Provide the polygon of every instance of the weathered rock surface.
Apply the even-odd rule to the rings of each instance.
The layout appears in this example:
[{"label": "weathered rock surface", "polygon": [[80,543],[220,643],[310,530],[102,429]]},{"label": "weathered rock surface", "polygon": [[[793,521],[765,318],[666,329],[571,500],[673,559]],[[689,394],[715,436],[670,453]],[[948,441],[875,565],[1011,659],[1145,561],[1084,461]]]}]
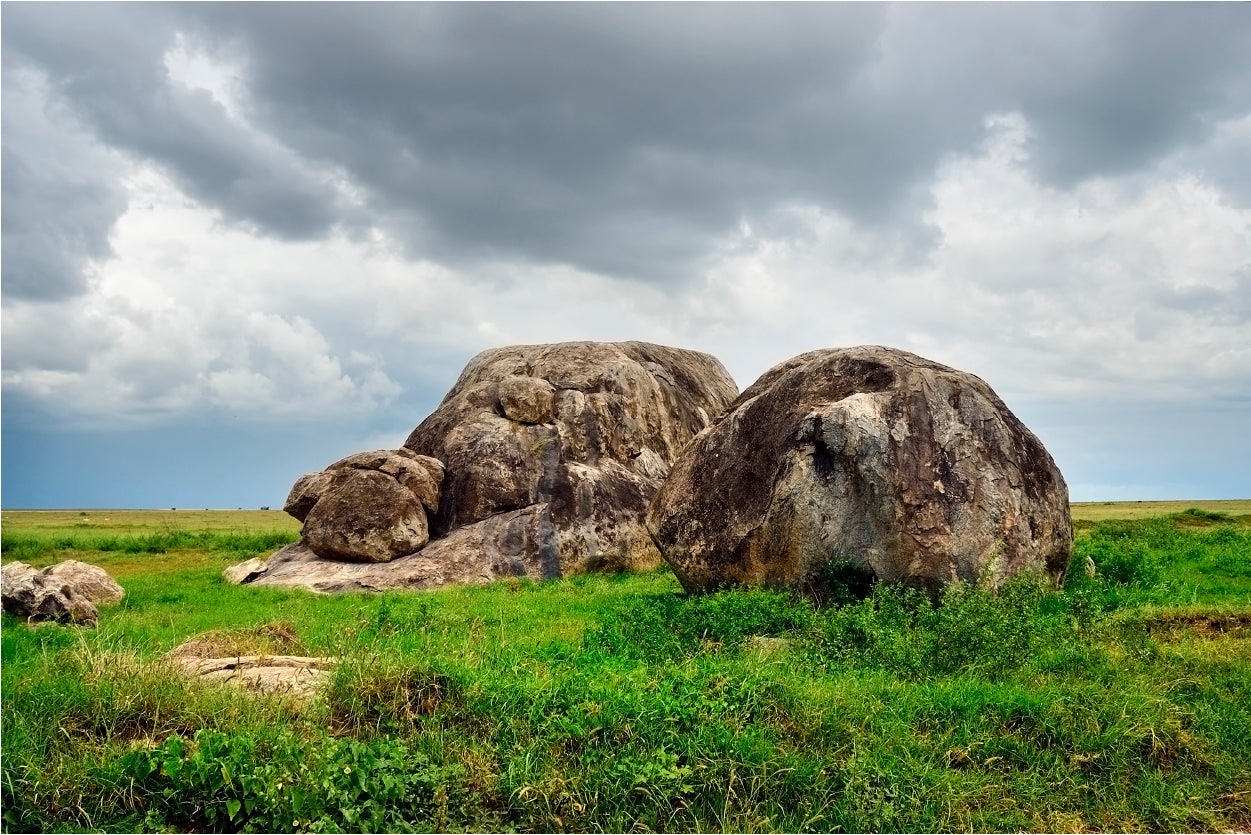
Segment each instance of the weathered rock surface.
[{"label": "weathered rock surface", "polygon": [[451,583],[469,584],[490,582],[500,577],[491,573],[489,564],[478,555],[457,549],[445,553],[441,544],[449,540],[437,540],[418,552],[401,556],[387,563],[353,563],[321,558],[302,542],[286,546],[268,559],[263,570],[246,582],[253,585],[295,587],[323,594],[334,594],[352,592],[379,592],[391,590],[421,590],[435,588]]},{"label": "weathered rock surface", "polygon": [[305,520],[302,537],[311,550],[325,558],[352,561],[386,562],[400,555],[418,550],[429,541],[426,514],[416,496],[387,474],[372,470],[353,470],[319,499]]},{"label": "weathered rock surface", "polygon": [[186,675],[203,680],[228,684],[247,690],[264,693],[292,693],[307,695],[313,693],[329,676],[336,662],[333,658],[277,655],[251,655],[216,658],[204,658],[170,655],[167,659]]},{"label": "weathered rock surface", "polygon": [[577,342],[492,349],[474,357],[436,411],[412,432],[402,449],[352,455],[321,472],[304,476],[294,486],[284,509],[306,523],[301,542],[276,554],[248,583],[301,586],[320,592],[433,587],[450,583],[485,582],[511,576],[543,579],[588,571],[655,567],[661,558],[641,518],[679,451],[733,400],[737,387],[718,361],[707,354],[638,342],[612,343]]},{"label": "weathered rock surface", "polygon": [[1035,573],[1060,584],[1073,548],[1066,482],[1042,445],[981,379],[896,349],[870,346],[809,352],[770,369],[738,399],[714,427],[698,436],[681,456],[648,510],[647,524],[663,554],[688,592],[742,585],[797,589],[819,599],[830,561],[847,560],[879,579],[937,589],[954,579],[996,587],[1020,573]]},{"label": "weathered rock surface", "polygon": [[22,562],[11,563],[0,568],[0,597],[4,611],[31,621],[52,621],[93,626],[98,622],[97,604],[117,603],[125,597],[125,590],[102,568],[75,560],[67,560],[39,571]]},{"label": "weathered rock surface", "polygon": [[252,558],[241,563],[225,568],[222,573],[223,580],[228,584],[237,585],[247,583],[257,578],[266,571],[266,562],[259,558]]},{"label": "weathered rock surface", "polygon": [[443,471],[442,462],[418,455],[407,449],[357,453],[332,464],[324,471],[303,476],[294,485],[284,509],[305,523],[303,538],[313,551],[328,559],[368,562],[386,562],[399,555],[419,550],[429,539],[426,511],[437,511]]},{"label": "weathered rock surface", "polygon": [[579,342],[514,347],[485,351],[471,361],[439,408],[410,434],[404,447],[443,462],[446,468],[439,510],[431,520],[432,538],[447,541],[440,552],[470,560],[474,551],[494,575],[548,578],[594,570],[657,566],[661,559],[642,523],[642,515],[680,449],[732,401],[737,387],[718,361],[707,354],[638,342],[610,343]]}]

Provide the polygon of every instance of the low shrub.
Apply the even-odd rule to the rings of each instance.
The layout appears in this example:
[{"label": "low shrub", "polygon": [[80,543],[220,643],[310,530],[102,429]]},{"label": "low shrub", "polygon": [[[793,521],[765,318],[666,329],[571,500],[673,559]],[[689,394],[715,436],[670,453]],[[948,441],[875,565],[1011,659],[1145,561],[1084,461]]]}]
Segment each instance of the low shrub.
[{"label": "low shrub", "polygon": [[786,593],[758,589],[721,592],[702,596],[658,595],[640,600],[637,604],[611,612],[585,634],[584,644],[607,653],[640,659],[664,660],[689,656],[704,650],[739,646],[746,638],[756,636],[779,636],[807,628],[813,622],[814,612],[809,602],[795,600]]},{"label": "low shrub", "polygon": [[450,807],[465,800],[458,782],[464,771],[457,766],[437,767],[399,740],[377,739],[366,742],[322,736],[305,740],[283,730],[266,739],[201,729],[190,741],[174,735],[157,749],[132,751],[125,757],[125,767],[149,802],[145,823],[151,827],[175,827],[185,831],[244,832],[413,832],[447,827]]}]

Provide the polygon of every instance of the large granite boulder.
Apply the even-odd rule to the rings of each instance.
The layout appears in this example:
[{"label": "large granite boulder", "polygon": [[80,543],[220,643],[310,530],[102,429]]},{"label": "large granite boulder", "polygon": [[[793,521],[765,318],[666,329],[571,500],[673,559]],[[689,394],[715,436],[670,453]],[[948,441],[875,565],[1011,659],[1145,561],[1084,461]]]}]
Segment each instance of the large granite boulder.
[{"label": "large granite boulder", "polygon": [[821,600],[836,565],[847,562],[878,579],[906,583],[935,591],[954,579],[995,588],[1012,576],[1031,572],[1060,585],[1072,551],[1072,526],[1064,478],[1043,446],[981,379],[900,350],[871,346],[809,352],[772,368],[742,394],[718,422],[691,442],[649,508],[646,524],[686,590],[700,592],[730,586],[759,586],[797,590]]},{"label": "large granite boulder", "polygon": [[[504,577],[551,578],[589,571],[655,567],[662,560],[643,522],[644,512],[682,447],[732,402],[737,388],[722,365],[708,354],[637,342],[611,343],[576,342],[485,350],[470,362],[438,408],[412,432],[400,450],[355,455],[297,481],[285,508],[306,523],[301,541],[272,557],[264,572],[240,571],[228,577],[258,584],[295,585],[326,592],[356,589],[425,588],[457,582],[482,582]],[[435,490],[425,492],[395,464],[402,457],[431,471]],[[416,510],[403,493],[417,497],[429,534],[417,524]],[[391,474],[393,485],[374,474]]]},{"label": "large granite boulder", "polygon": [[45,621],[93,626],[98,622],[97,604],[117,603],[125,597],[125,591],[108,573],[99,567],[75,560],[67,560],[39,571],[23,562],[8,563],[0,571],[0,601],[5,611],[32,622]]}]

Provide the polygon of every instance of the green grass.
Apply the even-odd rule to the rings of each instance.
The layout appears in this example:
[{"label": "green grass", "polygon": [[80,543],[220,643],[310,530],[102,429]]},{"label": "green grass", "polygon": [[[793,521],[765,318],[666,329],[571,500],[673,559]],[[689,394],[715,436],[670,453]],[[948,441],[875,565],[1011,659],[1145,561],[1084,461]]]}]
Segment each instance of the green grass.
[{"label": "green grass", "polygon": [[[36,559],[82,552],[132,561],[124,603],[104,608],[95,631],[3,623],[3,822],[5,831],[458,831],[1246,831],[1251,822],[1251,528],[1237,513],[1224,518],[1177,509],[1171,516],[1091,523],[1079,529],[1075,567],[1062,593],[1018,582],[997,596],[954,588],[939,601],[888,586],[820,611],[776,593],[756,591],[687,597],[670,572],[585,576],[541,584],[517,581],[423,593],[331,597],[221,584],[219,567],[252,552],[244,530],[171,540],[165,551],[143,549],[161,531],[114,534],[140,550],[101,549],[103,532],[87,531]],[[319,698],[247,696],[181,679],[156,661],[179,642],[212,630],[232,645],[343,658]],[[5,561],[30,537],[62,537],[62,532],[10,531],[6,518]],[[1101,570],[1093,579],[1079,570],[1088,556]]]}]

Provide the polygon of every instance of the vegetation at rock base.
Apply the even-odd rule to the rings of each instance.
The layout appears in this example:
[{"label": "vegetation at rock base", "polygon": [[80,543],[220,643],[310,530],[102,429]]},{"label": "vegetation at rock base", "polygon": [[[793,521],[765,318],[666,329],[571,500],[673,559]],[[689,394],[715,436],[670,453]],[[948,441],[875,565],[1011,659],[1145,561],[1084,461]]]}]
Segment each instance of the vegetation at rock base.
[{"label": "vegetation at rock base", "polygon": [[[1245,831],[1251,823],[1251,521],[1241,507],[1189,510],[1189,504],[1149,518],[1080,521],[1073,571],[1059,594],[1020,581],[998,595],[952,587],[940,601],[883,585],[821,609],[762,590],[687,598],[670,572],[582,576],[548,583],[507,582],[427,593],[318,597],[297,591],[226,586],[220,568],[292,539],[292,529],[233,529],[35,532],[5,511],[3,556],[41,566],[72,557],[104,565],[129,591],[124,603],[102,609],[99,629],[29,628],[6,616],[3,628],[1,813],[4,831],[841,831]],[[344,659],[319,697],[252,696],[182,678],[158,660],[175,645],[204,633],[226,648],[281,652],[288,648]],[[1100,570],[1092,579],[1081,570],[1088,556]]]}]

